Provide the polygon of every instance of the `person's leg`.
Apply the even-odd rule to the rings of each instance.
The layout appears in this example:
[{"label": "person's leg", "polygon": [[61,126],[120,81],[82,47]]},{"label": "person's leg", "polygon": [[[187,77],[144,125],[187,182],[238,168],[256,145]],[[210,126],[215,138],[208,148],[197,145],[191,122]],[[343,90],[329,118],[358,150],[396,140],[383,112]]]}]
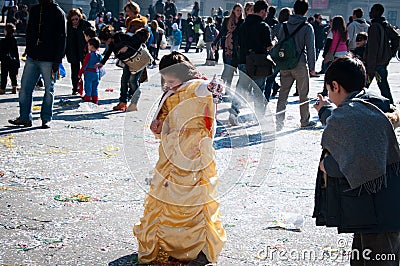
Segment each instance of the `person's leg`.
[{"label": "person's leg", "polygon": [[9,70],[9,75],[11,80],[12,88],[12,94],[16,94],[17,90],[17,79],[18,69],[13,68]]},{"label": "person's leg", "polygon": [[212,48],[211,50],[212,42],[206,42],[206,60],[211,60],[212,58],[211,53],[212,55]]},{"label": "person's leg", "polygon": [[132,94],[131,104],[137,104],[139,100],[141,93],[139,81],[139,79],[142,74],[143,70],[142,70],[134,74],[132,74],[129,81],[131,85],[131,89],[130,93],[132,93],[131,96]]},{"label": "person's leg", "polygon": [[[264,95],[267,101],[269,102],[271,95],[272,92],[275,84],[275,79],[278,73],[278,70],[276,66],[274,68],[274,74],[266,78],[265,88]],[[275,94],[276,96],[276,93]]]},{"label": "person's leg", "polygon": [[[233,93],[231,93],[231,100],[232,102],[231,107],[229,110],[230,114],[229,119],[230,124],[234,126],[238,125],[239,124],[238,120],[238,116],[240,112],[241,103],[244,97],[246,99],[248,95],[248,91],[250,80],[245,73],[246,73],[246,65],[244,64],[240,64],[238,65],[239,75],[239,79],[236,86],[236,91]],[[231,82],[233,77],[233,70],[232,73],[232,77],[231,77],[229,82]],[[241,76],[242,74],[242,78],[240,78]]]},{"label": "person's leg", "polygon": [[71,63],[71,74],[72,90],[72,94],[75,95],[77,94],[77,89],[78,79],[79,81],[78,76],[80,68],[80,63]]},{"label": "person's leg", "polygon": [[[239,77],[236,86],[236,93],[241,94],[243,98],[248,99],[250,98],[251,92],[251,88],[250,84],[252,83],[252,79],[247,75],[247,71],[246,66],[245,64],[239,64],[238,67]],[[233,77],[233,72],[232,75]]]},{"label": "person's leg", "polygon": [[280,70],[281,87],[278,99],[276,113],[276,119],[277,125],[281,125],[283,126],[285,118],[285,112],[288,98],[290,90],[294,82],[294,78],[292,74],[291,70]]},{"label": "person's leg", "polygon": [[93,75],[92,80],[92,84],[91,99],[93,103],[98,104],[98,89],[100,77],[99,78],[100,74],[98,72],[94,72]]},{"label": "person's leg", "polygon": [[89,102],[91,101],[92,89],[92,76],[90,72],[86,72],[84,75],[84,87],[85,95],[83,101],[85,102]]},{"label": "person's leg", "polygon": [[131,74],[131,73],[128,66],[126,65],[125,65],[122,72],[121,81],[120,96],[119,101],[126,104],[128,101],[128,90]]},{"label": "person's leg", "polygon": [[54,97],[54,85],[55,81],[52,77],[52,62],[38,62],[38,65],[44,81],[45,91],[41,111],[41,116],[42,124],[45,123],[49,122],[52,120],[52,116]]},{"label": "person's leg", "polygon": [[226,86],[230,88],[234,73],[234,72],[236,68],[231,65],[232,60],[228,58],[225,57],[224,60],[224,66],[223,71],[221,75],[221,79],[223,80],[226,85]]},{"label": "person's leg", "polygon": [[361,233],[357,234],[358,236],[353,239],[353,255],[350,262],[352,266],[356,266],[360,265],[367,266],[399,266],[400,248],[400,232],[385,232],[383,233]]},{"label": "person's leg", "polygon": [[255,111],[257,115],[260,118],[264,116],[265,114],[266,107],[268,103],[268,101],[265,97],[265,89],[266,79],[268,78],[256,78],[254,79],[253,80],[252,85],[254,93],[254,105]]},{"label": "person's leg", "polygon": [[36,83],[39,78],[40,72],[40,68],[37,64],[37,62],[33,61],[31,58],[27,57],[24,68],[21,81],[21,87],[19,92],[20,120],[28,121],[32,121],[32,113],[33,91]]},{"label": "person's leg", "polygon": [[8,75],[8,70],[5,64],[1,64],[1,86],[0,88],[2,92],[5,92],[1,94],[4,94],[5,93],[6,85],[7,85]]},{"label": "person's leg", "polygon": [[388,75],[387,66],[377,66],[376,69],[376,73],[377,77],[376,78],[378,86],[381,92],[381,95],[389,100],[392,105],[394,102],[389,85],[388,80],[387,81]]},{"label": "person's leg", "polygon": [[309,88],[309,73],[307,65],[299,63],[295,69],[293,69],[293,74],[296,81],[296,90],[297,90],[299,94],[300,104],[300,120],[301,126],[308,126],[309,124],[310,115],[308,98]]},{"label": "person's leg", "polygon": [[7,9],[5,5],[3,5],[1,13],[2,13],[2,18],[1,22],[4,22],[5,21],[4,16],[5,18],[5,13],[6,9]]}]

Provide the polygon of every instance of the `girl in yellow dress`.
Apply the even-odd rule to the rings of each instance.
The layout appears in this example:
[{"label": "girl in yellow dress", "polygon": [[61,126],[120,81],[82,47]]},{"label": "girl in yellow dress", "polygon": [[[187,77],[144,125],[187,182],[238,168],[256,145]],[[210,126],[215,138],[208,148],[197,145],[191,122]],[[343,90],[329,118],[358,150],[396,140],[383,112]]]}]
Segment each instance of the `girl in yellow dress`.
[{"label": "girl in yellow dress", "polygon": [[211,262],[216,262],[226,240],[225,230],[222,228],[216,189],[218,182],[215,159],[215,152],[212,146],[212,140],[214,132],[215,107],[212,94],[208,88],[208,83],[197,70],[186,56],[178,52],[174,52],[161,58],[159,66],[162,84],[165,92],[150,128],[155,135],[162,139],[159,148],[159,159],[156,166],[149,193],[145,201],[145,210],[142,218],[134,227],[134,234],[138,240],[139,247],[138,256],[141,263],[159,262],[162,256],[172,260],[186,261],[188,266],[199,265],[205,265]]}]

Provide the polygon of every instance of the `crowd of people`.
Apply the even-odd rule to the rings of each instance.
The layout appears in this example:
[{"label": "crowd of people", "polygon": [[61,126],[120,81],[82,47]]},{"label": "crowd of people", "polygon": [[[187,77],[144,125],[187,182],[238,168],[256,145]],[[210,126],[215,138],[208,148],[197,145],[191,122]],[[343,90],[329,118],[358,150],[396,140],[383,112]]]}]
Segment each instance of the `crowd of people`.
[{"label": "crowd of people", "polygon": [[[224,17],[221,7],[204,21],[200,16],[200,3],[195,2],[191,13],[184,20],[172,0],[158,0],[143,16],[137,3],[128,0],[119,18],[113,18],[109,11],[104,15],[104,3],[99,0],[92,0],[89,18],[96,20],[96,28],[87,21],[81,9],[73,7],[66,15],[53,0],[39,0],[39,4],[31,7],[26,28],[26,59],[19,92],[19,117],[8,120],[11,125],[32,127],[32,95],[36,84],[41,77],[44,81],[45,91],[40,116],[43,128],[49,128],[53,116],[54,82],[64,55],[70,64],[72,95],[81,94],[83,101],[98,104],[98,87],[103,67],[113,53],[121,62],[122,71],[119,103],[112,109],[118,111],[137,111],[140,94],[140,84],[147,79],[146,66],[134,72],[125,60],[146,47],[153,58],[148,67],[157,66],[158,54],[167,35],[171,48],[170,53],[158,60],[164,94],[150,127],[156,137],[161,138],[159,157],[142,218],[133,229],[139,243],[139,260],[144,263],[156,262],[164,254],[170,262],[184,261],[188,265],[204,265],[216,261],[227,238],[222,226],[216,192],[217,176],[215,157],[212,142],[202,141],[206,138],[212,139],[215,125],[215,96],[219,97],[214,84],[206,79],[183,52],[188,53],[192,43],[196,43],[196,52],[201,52],[200,39],[205,43],[207,65],[213,66],[220,56],[217,49],[221,48],[224,67],[221,76],[231,100],[229,121],[233,125],[239,125],[239,115],[243,99],[254,99],[256,116],[263,117],[271,96],[279,93],[276,110],[276,131],[284,129],[286,107],[291,88],[295,82],[300,102],[300,128],[313,128],[317,122],[310,120],[309,91],[309,78],[324,75],[324,87],[315,106],[321,122],[326,125],[321,142],[323,150],[318,171],[314,215],[317,225],[336,226],[339,232],[354,233],[353,247],[361,251],[370,248],[374,254],[393,253],[398,266],[400,254],[400,216],[395,203],[399,198],[400,152],[394,129],[397,111],[387,78],[387,66],[399,48],[399,35],[383,16],[384,8],[382,4],[374,4],[369,12],[370,22],[363,18],[364,12],[360,7],[353,10],[353,21],[347,25],[342,16],[334,16],[327,25],[322,23],[323,17],[319,12],[308,18],[308,0],[296,0],[292,8],[282,8],[276,18],[276,9],[263,0],[234,5],[229,14]],[[17,44],[14,34],[17,30],[15,23],[8,21],[5,27],[5,38],[0,41],[1,79],[0,94],[5,94],[8,74],[11,80],[13,94],[17,93],[17,75],[20,64]],[[366,90],[375,77],[382,95],[376,95]],[[231,89],[235,70],[240,70],[235,93]],[[320,71],[316,72],[316,62],[321,53],[324,59]],[[353,265],[364,265],[363,258],[352,258]],[[105,54],[99,54],[100,43],[106,45]],[[186,46],[181,48],[182,40],[186,40]],[[276,81],[279,73],[280,86]]]}]

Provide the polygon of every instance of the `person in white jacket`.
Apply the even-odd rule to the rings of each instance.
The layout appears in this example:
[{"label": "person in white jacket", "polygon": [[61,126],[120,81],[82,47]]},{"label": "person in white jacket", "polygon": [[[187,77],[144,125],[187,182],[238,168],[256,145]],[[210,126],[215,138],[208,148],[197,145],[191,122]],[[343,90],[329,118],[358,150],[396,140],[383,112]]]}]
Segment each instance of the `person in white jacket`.
[{"label": "person in white jacket", "polygon": [[368,32],[368,30],[369,26],[364,18],[362,18],[364,13],[362,8],[355,8],[353,11],[353,22],[350,23],[347,28],[349,36],[349,43],[348,50],[352,52],[353,52],[356,47],[356,38],[358,33],[363,32]]}]

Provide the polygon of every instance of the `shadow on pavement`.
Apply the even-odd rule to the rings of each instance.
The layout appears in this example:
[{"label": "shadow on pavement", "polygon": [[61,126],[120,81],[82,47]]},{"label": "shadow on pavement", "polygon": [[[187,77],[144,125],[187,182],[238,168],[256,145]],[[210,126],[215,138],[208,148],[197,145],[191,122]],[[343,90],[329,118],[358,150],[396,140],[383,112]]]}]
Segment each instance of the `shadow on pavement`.
[{"label": "shadow on pavement", "polygon": [[117,259],[109,263],[108,266],[126,266],[141,265],[139,264],[138,263],[138,254],[136,253],[132,253],[134,254],[127,255]]}]

